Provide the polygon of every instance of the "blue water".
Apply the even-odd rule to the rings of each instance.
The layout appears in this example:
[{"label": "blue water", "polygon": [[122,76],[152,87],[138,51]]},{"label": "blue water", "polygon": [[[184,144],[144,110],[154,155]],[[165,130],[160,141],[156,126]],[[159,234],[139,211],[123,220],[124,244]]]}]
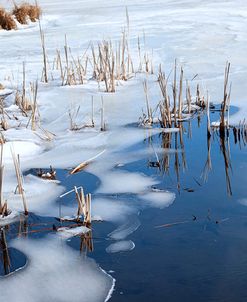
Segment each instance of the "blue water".
[{"label": "blue water", "polygon": [[[235,302],[247,301],[247,206],[241,205],[240,200],[247,197],[247,176],[246,172],[247,164],[247,150],[244,139],[235,144],[232,129],[228,138],[223,143],[216,131],[212,136],[210,142],[210,156],[212,163],[212,168],[205,179],[205,166],[208,156],[208,145],[205,116],[201,116],[200,121],[196,118],[189,123],[184,123],[180,134],[157,134],[153,136],[151,141],[144,141],[130,148],[133,150],[141,150],[145,148],[164,146],[179,150],[179,152],[169,154],[169,168],[165,163],[168,159],[166,151],[158,156],[161,162],[160,169],[149,164],[156,159],[154,155],[118,168],[129,171],[140,172],[152,176],[159,181],[158,188],[170,190],[176,194],[176,199],[173,204],[163,210],[142,206],[138,216],[141,226],[126,238],[135,242],[135,249],[131,251],[110,254],[106,252],[106,248],[112,241],[108,235],[116,226],[109,222],[93,223],[92,228],[93,252],[88,249],[87,254],[96,260],[103,269],[110,272],[117,281],[111,301],[131,301],[135,302],[158,301],[180,302],[185,301],[210,301]],[[68,176],[68,171],[59,170],[57,176],[68,189],[76,185],[83,185],[86,192],[94,193],[100,182],[96,177],[86,172],[82,172],[73,176]],[[40,232],[27,234],[38,239],[52,231],[53,226],[59,226],[60,222],[53,217],[46,218],[30,215],[28,224],[37,224],[29,229],[40,228]],[[76,237],[67,242],[71,247],[79,251],[83,237]],[[109,198],[127,200],[131,202],[138,202],[136,195],[108,196]],[[17,228],[17,224],[12,226],[5,232],[8,240],[16,236],[13,230]],[[17,261],[13,255],[15,267],[24,263],[26,257],[20,257]],[[228,168],[225,164],[225,156],[229,159]],[[3,266],[0,266],[0,274],[3,274]],[[211,116],[218,118],[217,112]],[[42,232],[45,225],[48,229]]]}]

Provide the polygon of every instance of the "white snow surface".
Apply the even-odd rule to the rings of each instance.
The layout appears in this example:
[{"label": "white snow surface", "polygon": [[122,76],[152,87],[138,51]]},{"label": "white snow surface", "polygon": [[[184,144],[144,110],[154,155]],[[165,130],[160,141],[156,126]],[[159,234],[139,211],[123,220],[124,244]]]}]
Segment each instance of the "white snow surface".
[{"label": "white snow surface", "polygon": [[42,240],[20,239],[14,240],[11,245],[21,251],[29,258],[25,268],[6,278],[1,279],[0,286],[2,300],[15,302],[19,301],[34,302],[49,301],[53,302],[58,301],[62,301],[84,302],[88,301],[97,302],[104,301],[108,294],[111,290],[114,283],[114,279],[99,268],[97,264],[91,259],[80,256],[55,235]]}]

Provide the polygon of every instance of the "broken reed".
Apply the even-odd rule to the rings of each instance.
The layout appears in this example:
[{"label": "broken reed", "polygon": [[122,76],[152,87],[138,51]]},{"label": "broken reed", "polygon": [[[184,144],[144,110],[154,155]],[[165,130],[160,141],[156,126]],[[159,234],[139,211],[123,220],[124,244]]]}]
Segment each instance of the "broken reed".
[{"label": "broken reed", "polygon": [[[191,94],[191,89],[188,80],[184,81],[184,72],[182,66],[180,69],[179,79],[177,79],[178,76],[177,71],[177,63],[175,59],[173,80],[171,84],[172,88],[169,92],[168,82],[170,74],[167,78],[165,74],[162,70],[160,65],[159,69],[158,78],[158,82],[162,98],[157,107],[159,110],[159,115],[158,119],[161,127],[166,128],[177,127],[179,124],[179,122],[189,118],[192,114],[205,108],[206,104],[205,100],[201,93],[199,84],[198,86],[197,84],[195,96],[193,98]],[[149,124],[149,125],[153,123],[153,112],[156,111],[151,109],[148,98],[147,89],[147,83],[145,80],[143,84],[144,89],[147,111],[147,113],[142,120],[142,124]],[[184,93],[186,97],[184,100]],[[173,105],[171,100],[171,99],[173,100]],[[186,85],[183,83],[186,82]]]},{"label": "broken reed", "polygon": [[42,29],[40,19],[39,22],[39,28],[41,44],[43,60],[43,69],[42,80],[46,83],[48,83],[48,65],[46,49],[45,44],[45,37],[44,33]]},{"label": "broken reed", "polygon": [[13,162],[14,164],[17,181],[17,190],[20,195],[21,195],[23,204],[24,212],[25,215],[28,215],[28,210],[26,198],[25,193],[23,186],[23,178],[20,165],[20,161],[19,154],[17,157],[13,149],[11,149],[11,151]]},{"label": "broken reed", "polygon": [[[118,81],[126,81],[132,77],[135,73],[134,65],[131,57],[128,39],[128,34],[124,29],[121,39],[114,43],[110,40],[104,40],[96,44],[90,44],[82,56],[74,56],[68,44],[67,38],[65,34],[65,44],[63,50],[64,51],[56,50],[56,56],[53,61],[53,68],[59,71],[62,85],[82,85],[86,81],[88,74],[88,65],[92,66],[92,78],[98,82],[100,88],[100,83],[104,83],[105,91],[112,93],[116,91],[116,86],[118,85]],[[149,55],[145,52],[142,59],[139,37],[138,39],[138,50],[140,58],[139,71],[140,73],[143,69],[142,67],[144,64],[146,73],[153,73],[153,69],[152,60]],[[43,44],[42,48],[44,65],[44,74],[47,73],[48,63],[45,64],[45,48]],[[44,42],[44,35],[42,35],[42,39]]]},{"label": "broken reed", "polygon": [[76,195],[76,199],[78,204],[77,216],[77,220],[80,220],[80,216],[83,215],[84,219],[84,223],[88,226],[92,225],[91,224],[91,194],[84,195],[84,191],[82,186],[78,192],[78,189],[75,185],[74,190]]},{"label": "broken reed", "polygon": [[224,138],[225,136],[225,126],[229,127],[229,121],[227,122],[227,126],[225,120],[225,114],[228,109],[229,111],[230,102],[231,88],[231,84],[229,87],[229,79],[230,67],[230,63],[227,62],[226,64],[224,78],[224,90],[223,101],[221,107],[220,125],[219,129],[220,133],[220,137]]}]

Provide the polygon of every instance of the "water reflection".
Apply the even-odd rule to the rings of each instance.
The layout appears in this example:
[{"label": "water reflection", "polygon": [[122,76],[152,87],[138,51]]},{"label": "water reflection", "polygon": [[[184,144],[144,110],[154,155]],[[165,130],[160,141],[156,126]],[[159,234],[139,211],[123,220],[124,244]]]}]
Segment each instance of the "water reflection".
[{"label": "water reflection", "polygon": [[5,232],[5,228],[4,227],[0,229],[0,247],[1,261],[3,265],[4,275],[6,275],[10,273],[11,269],[11,264],[10,260],[9,251],[7,244],[6,236]]},{"label": "water reflection", "polygon": [[[245,124],[230,128],[226,132],[225,136],[221,137],[218,129],[216,128],[211,129],[211,134],[207,136],[207,125],[204,114],[201,114],[196,117],[196,124],[195,119],[184,122],[177,123],[177,132],[167,132],[166,128],[159,136],[157,144],[164,150],[159,157],[156,154],[157,161],[153,162],[149,161],[148,165],[153,168],[157,168],[171,180],[174,175],[176,188],[180,194],[181,189],[188,191],[188,188],[183,188],[181,182],[181,175],[185,173],[188,170],[190,174],[194,172],[188,164],[186,154],[188,145],[190,145],[189,157],[198,156],[198,151],[200,149],[199,156],[203,158],[205,152],[206,154],[206,159],[203,164],[200,176],[202,183],[206,183],[213,169],[219,169],[220,167],[218,161],[213,167],[213,161],[211,156],[212,148],[219,148],[223,161],[225,177],[226,190],[229,197],[233,194],[231,182],[232,169],[231,156],[231,143],[239,146],[240,150],[246,146],[247,142],[247,129]],[[198,145],[197,140],[201,140],[201,136],[205,136],[205,145]],[[147,143],[154,145],[155,141],[149,139]],[[194,179],[197,184],[200,185],[202,184],[196,179]],[[197,152],[193,152],[193,148],[198,148]],[[195,130],[195,137],[191,136]],[[196,130],[200,128],[200,131]]]}]

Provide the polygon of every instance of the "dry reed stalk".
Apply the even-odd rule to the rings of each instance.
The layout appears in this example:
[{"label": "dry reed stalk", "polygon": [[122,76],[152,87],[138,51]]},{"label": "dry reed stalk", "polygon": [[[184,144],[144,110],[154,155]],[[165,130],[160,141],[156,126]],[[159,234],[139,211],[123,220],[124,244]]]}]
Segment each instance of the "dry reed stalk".
[{"label": "dry reed stalk", "polygon": [[84,223],[88,226],[92,225],[91,224],[91,195],[90,193],[86,195],[85,202],[85,210]]},{"label": "dry reed stalk", "polygon": [[32,131],[36,131],[37,118],[38,108],[37,99],[38,85],[38,81],[36,80],[35,84],[32,86],[34,86],[33,93],[33,102],[32,106],[31,123],[31,127]]},{"label": "dry reed stalk", "polygon": [[0,7],[0,31],[1,29],[6,30],[12,30],[17,29],[17,27],[14,19],[11,14],[7,12],[4,8]]},{"label": "dry reed stalk", "polygon": [[173,94],[173,100],[174,106],[173,104],[174,108],[173,106],[174,122],[176,128],[177,123],[177,119],[176,114],[177,110],[176,108],[177,92],[177,62],[175,59],[174,68],[174,77],[172,86]]},{"label": "dry reed stalk", "polygon": [[0,133],[0,145],[3,145],[6,141],[6,140],[1,130]]},{"label": "dry reed stalk", "polygon": [[208,95],[208,91],[207,93],[207,100],[206,104],[207,108],[207,137],[210,138],[211,136],[211,129],[210,114],[210,104]]},{"label": "dry reed stalk", "polygon": [[153,120],[152,114],[152,110],[149,103],[148,92],[147,82],[148,81],[144,80],[143,85],[145,96],[146,105],[147,111],[148,120],[146,121],[148,124],[152,124]]},{"label": "dry reed stalk", "polygon": [[141,50],[140,39],[138,35],[138,42],[137,40],[138,49],[139,61],[139,65],[138,72],[142,72],[142,65]]},{"label": "dry reed stalk", "polygon": [[83,213],[83,206],[84,206],[82,202],[81,196],[78,191],[76,186],[74,186],[74,190],[76,195],[76,199],[78,203],[77,218],[77,220],[80,220],[80,217]]},{"label": "dry reed stalk", "polygon": [[39,28],[41,44],[43,60],[43,68],[44,82],[47,83],[48,83],[48,75],[47,64],[48,66],[47,57],[45,43],[45,37],[44,33],[42,29],[40,19],[39,22]]},{"label": "dry reed stalk", "polygon": [[187,106],[187,110],[190,115],[191,112],[191,106],[192,100],[190,86],[188,82],[188,80],[186,80],[186,94]]},{"label": "dry reed stalk", "polygon": [[91,163],[97,158],[105,152],[105,150],[102,151],[95,156],[81,163],[71,171],[70,170],[70,174],[74,174],[80,172],[82,170]]},{"label": "dry reed stalk", "polygon": [[3,114],[1,118],[0,125],[4,131],[8,130],[9,128],[8,122],[7,121],[5,117],[5,114]]},{"label": "dry reed stalk", "polygon": [[158,69],[160,69],[158,77],[158,81],[160,89],[162,94],[163,100],[160,105],[161,121],[161,126],[163,127],[167,127],[171,128],[172,126],[172,122],[170,104],[170,99],[168,95],[167,88],[167,80],[164,73],[161,71],[161,67]]},{"label": "dry reed stalk", "polygon": [[227,105],[230,104],[230,96],[231,88],[228,92],[228,87],[230,68],[230,63],[227,62],[226,64],[224,78],[224,92],[222,105],[220,121],[220,135],[223,139],[225,136],[225,113],[227,109]]},{"label": "dry reed stalk", "polygon": [[183,69],[181,66],[180,76],[179,89],[179,93],[178,102],[179,100],[178,107],[178,118],[181,119],[182,119],[182,115],[183,103],[182,93],[183,87]]},{"label": "dry reed stalk", "polygon": [[20,165],[20,161],[19,156],[17,157],[13,149],[11,149],[11,152],[14,165],[15,169],[18,187],[18,192],[22,197],[24,212],[25,215],[28,215],[28,210],[26,198],[24,189],[23,188],[23,178]]}]

